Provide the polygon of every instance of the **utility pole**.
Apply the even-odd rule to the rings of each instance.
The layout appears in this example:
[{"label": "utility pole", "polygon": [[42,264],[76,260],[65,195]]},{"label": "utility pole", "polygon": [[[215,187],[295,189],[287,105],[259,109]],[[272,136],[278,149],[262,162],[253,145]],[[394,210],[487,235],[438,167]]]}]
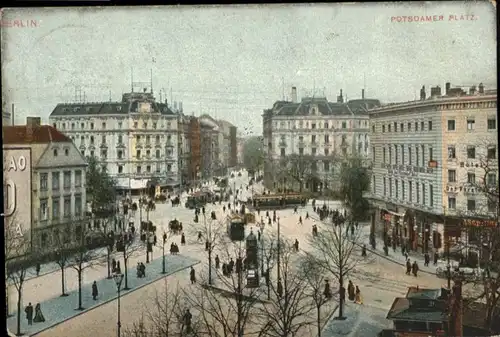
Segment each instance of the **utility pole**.
[{"label": "utility pole", "polygon": [[281,283],[281,275],[280,266],[281,268],[280,261],[280,253],[281,255],[280,247],[281,249],[280,240],[280,217],[278,217],[277,220],[278,220],[277,225],[277,248],[277,280],[278,278],[277,282],[280,283]]}]

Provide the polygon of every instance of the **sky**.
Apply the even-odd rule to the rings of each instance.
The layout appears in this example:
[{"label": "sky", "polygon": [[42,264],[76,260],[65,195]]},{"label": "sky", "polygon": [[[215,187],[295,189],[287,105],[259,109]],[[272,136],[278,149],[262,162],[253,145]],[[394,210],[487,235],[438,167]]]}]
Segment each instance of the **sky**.
[{"label": "sky", "polygon": [[[2,109],[9,111],[14,102],[16,123],[24,123],[27,116],[40,116],[46,123],[53,108],[59,103],[85,100],[89,102],[120,101],[123,92],[130,92],[132,73],[134,81],[150,82],[152,70],[154,95],[159,99],[182,102],[184,113],[198,115],[207,113],[235,124],[243,134],[262,134],[262,109],[270,108],[276,100],[290,99],[292,86],[296,86],[299,98],[312,95],[328,97],[333,102],[341,89],[348,99],[360,98],[363,86],[367,98],[376,98],[384,102],[408,101],[417,98],[422,85],[444,87],[444,83],[467,86],[483,82],[487,88],[496,87],[496,10],[487,2],[433,2],[361,4],[251,5],[239,6],[179,6],[145,7],[3,9],[1,34],[2,54]],[[398,22],[404,16],[423,16],[436,16],[437,22]],[[13,21],[32,22],[20,28]]]}]

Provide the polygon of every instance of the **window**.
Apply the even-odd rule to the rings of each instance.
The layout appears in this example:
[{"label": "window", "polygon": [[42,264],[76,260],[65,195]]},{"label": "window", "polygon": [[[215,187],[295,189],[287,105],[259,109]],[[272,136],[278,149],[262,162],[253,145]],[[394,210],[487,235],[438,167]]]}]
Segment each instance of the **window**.
[{"label": "window", "polygon": [[399,198],[399,181],[397,180],[395,180],[395,198]]},{"label": "window", "polygon": [[156,150],[156,158],[159,159],[160,157],[160,150]]},{"label": "window", "polygon": [[71,213],[71,197],[67,196],[69,197],[64,197],[63,206],[63,216],[66,218],[70,217]]},{"label": "window", "polygon": [[160,173],[161,169],[161,164],[160,163],[156,163],[156,173]]},{"label": "window", "polygon": [[138,122],[134,122],[134,128],[137,128],[138,126]]},{"label": "window", "polygon": [[82,171],[80,170],[76,170],[75,173],[75,187],[81,187],[82,185]]},{"label": "window", "polygon": [[172,166],[173,165],[169,164],[167,166],[167,171],[170,172],[172,171]]},{"label": "window", "polygon": [[153,123],[153,129],[157,129],[157,123]]},{"label": "window", "polygon": [[470,131],[474,130],[475,126],[475,119],[468,118],[467,121],[467,130]]},{"label": "window", "polygon": [[329,144],[329,135],[325,135],[324,138],[324,142],[327,144]]},{"label": "window", "polygon": [[316,155],[316,148],[312,148],[312,155]]},{"label": "window", "polygon": [[419,203],[420,203],[420,185],[417,181],[416,186],[416,202]]},{"label": "window", "polygon": [[426,186],[423,182],[422,185],[422,205],[426,205]]},{"label": "window", "polygon": [[454,197],[448,197],[448,208],[453,210],[456,209],[456,198]]},{"label": "window", "polygon": [[404,132],[404,125],[402,122],[400,125],[400,132]]},{"label": "window", "polygon": [[497,150],[496,146],[488,146],[487,153],[487,158],[490,159],[494,159],[496,158]]},{"label": "window", "polygon": [[136,150],[136,158],[139,159],[141,158],[141,151],[140,150]]},{"label": "window", "polygon": [[396,122],[394,122],[394,132],[397,132],[398,131],[397,126],[398,126]]},{"label": "window", "polygon": [[81,129],[85,129],[85,123],[81,123],[80,125]]},{"label": "window", "polygon": [[122,150],[118,150],[117,153],[117,155],[118,159],[122,159],[123,157],[123,151]]},{"label": "window", "polygon": [[345,121],[343,121],[342,124],[342,129],[346,129],[347,125]]},{"label": "window", "polygon": [[48,173],[40,173],[40,191],[47,191],[48,187]]},{"label": "window", "polygon": [[75,216],[81,216],[82,214],[82,197],[80,194],[76,194],[75,197],[75,211],[74,209]]},{"label": "window", "polygon": [[490,199],[489,199],[487,203],[488,211],[489,212],[491,213],[496,212],[498,201],[497,199],[497,201]]},{"label": "window", "polygon": [[53,153],[54,157],[57,157],[58,155],[58,150],[57,149],[53,149]]},{"label": "window", "polygon": [[90,123],[90,129],[93,130],[94,128],[94,123]]},{"label": "window", "polygon": [[150,150],[147,150],[146,153],[146,157],[149,158],[150,158]]},{"label": "window", "polygon": [[93,144],[94,144],[94,136],[90,136],[90,143]]},{"label": "window", "polygon": [[46,199],[42,199],[44,200],[40,200],[40,221],[44,221],[48,220],[48,200]]},{"label": "window", "polygon": [[389,164],[392,164],[392,147],[390,147],[388,148],[389,152],[388,150],[389,154]]},{"label": "window", "polygon": [[468,201],[467,199],[467,210],[470,211],[475,211],[476,209],[476,201],[474,200],[469,199]]},{"label": "window", "polygon": [[325,149],[324,150],[325,156],[328,156],[329,154],[329,149],[327,148]]},{"label": "window", "polygon": [[416,131],[420,130],[418,128],[418,122],[415,122],[415,131]]},{"label": "window", "polygon": [[420,158],[419,155],[419,148],[417,147],[416,146],[415,150],[416,166],[419,167]]},{"label": "window", "polygon": [[382,133],[385,133],[385,125],[382,125]]},{"label": "window", "polygon": [[387,191],[386,181],[386,177],[383,177],[383,193],[384,197],[387,193],[386,191]]},{"label": "window", "polygon": [[106,124],[104,121],[102,124],[102,129],[105,130],[106,128]]},{"label": "window", "polygon": [[408,122],[407,127],[407,131],[411,131],[411,122]]},{"label": "window", "polygon": [[75,128],[75,123],[71,123],[71,130],[74,130]]},{"label": "window", "polygon": [[118,165],[118,173],[121,174],[123,173],[123,166],[122,165]]},{"label": "window", "polygon": [[137,173],[141,173],[142,169],[142,167],[141,166],[137,166],[136,171],[137,169]]},{"label": "window", "polygon": [[58,219],[60,215],[60,200],[57,196],[57,198],[52,198],[52,219]]},{"label": "window", "polygon": [[372,146],[372,160],[374,163],[376,158],[375,157],[375,147]]},{"label": "window", "polygon": [[388,124],[388,132],[391,132],[391,126],[392,125]]},{"label": "window", "polygon": [[413,186],[412,181],[409,181],[408,186],[409,184],[409,201],[412,202],[413,200],[413,196],[412,198],[413,192]]},{"label": "window", "polygon": [[107,159],[107,150],[101,150],[101,155],[102,159]]},{"label": "window", "polygon": [[392,178],[389,178],[389,196],[392,197],[393,188],[392,187]]},{"label": "window", "polygon": [[311,123],[311,129],[316,129],[316,123]]},{"label": "window", "polygon": [[448,159],[456,159],[456,149],[454,145],[449,145],[448,148]]},{"label": "window", "polygon": [[106,135],[102,135],[101,140],[102,138],[102,143],[106,143]]},{"label": "window", "polygon": [[411,146],[408,146],[408,165],[412,165],[412,150]]},{"label": "window", "polygon": [[434,206],[434,202],[433,197],[434,199],[433,185],[429,185],[429,206]]},{"label": "window", "polygon": [[401,164],[404,165],[405,163],[405,156],[404,149],[404,145],[401,145]]},{"label": "window", "polygon": [[327,161],[324,161],[323,163],[325,173],[326,172],[330,171],[330,163]]},{"label": "window", "polygon": [[383,147],[383,162],[386,163],[386,149],[387,148]]},{"label": "window", "polygon": [[52,189],[55,190],[59,190],[60,187],[59,182],[59,172],[53,172],[52,175]]},{"label": "window", "polygon": [[146,144],[150,144],[150,136],[148,136],[150,135],[146,136]]},{"label": "window", "polygon": [[136,135],[136,142],[140,142],[141,140],[141,136],[140,135]]},{"label": "window", "polygon": [[311,143],[314,144],[316,143],[316,137],[317,136],[313,135],[311,137]]},{"label": "window", "polygon": [[494,173],[488,173],[486,179],[487,186],[491,187],[495,187],[497,179],[496,178],[496,174]]},{"label": "window", "polygon": [[324,128],[327,129],[329,128],[329,124],[328,123],[324,123]]},{"label": "window", "polygon": [[94,151],[90,151],[90,157],[94,157],[95,156],[95,152]]},{"label": "window", "polygon": [[122,135],[118,135],[118,143],[121,144],[123,143],[123,136]]},{"label": "window", "polygon": [[158,135],[156,135],[155,140],[156,143],[160,143],[160,136]]},{"label": "window", "polygon": [[403,200],[407,199],[405,197],[405,182],[403,181],[401,181],[402,198]]},{"label": "window", "polygon": [[449,120],[447,121],[448,131],[455,131],[456,129],[455,120]]},{"label": "window", "polygon": [[428,131],[432,131],[432,121],[428,121]]},{"label": "window", "polygon": [[433,161],[433,148],[431,147],[429,147],[429,161]]},{"label": "window", "polygon": [[456,170],[448,170],[448,182],[451,183],[457,182],[456,181]]},{"label": "window", "polygon": [[424,124],[425,125],[423,121],[419,124],[422,124],[420,126],[420,130],[422,131],[426,131],[425,130]]},{"label": "window", "polygon": [[151,171],[151,166],[149,165],[147,165],[146,170],[149,174]]},{"label": "window", "polygon": [[487,129],[490,130],[495,130],[496,128],[496,118],[492,117],[494,118],[488,118],[487,123]]},{"label": "window", "polygon": [[375,133],[375,127],[373,124],[372,129],[372,133]]},{"label": "window", "polygon": [[425,149],[424,145],[421,145],[422,159],[422,166],[425,166]]},{"label": "window", "polygon": [[395,164],[399,164],[399,160],[397,159],[399,159],[398,152],[398,146],[396,145],[394,145],[395,160]]},{"label": "window", "polygon": [[147,129],[148,127],[148,123],[144,123],[143,126],[144,129]]},{"label": "window", "polygon": [[467,182],[470,184],[475,184],[476,180],[476,178],[475,173],[467,173]]},{"label": "window", "polygon": [[71,183],[71,171],[64,171],[63,174],[63,187],[66,191],[66,189],[70,189]]},{"label": "window", "polygon": [[475,159],[475,153],[476,155],[475,151],[476,152],[475,150],[475,146],[467,146],[467,158],[470,159]]},{"label": "window", "polygon": [[84,158],[85,156],[85,150],[81,150],[81,153]]},{"label": "window", "polygon": [[121,129],[122,127],[122,122],[118,122],[118,129]]}]

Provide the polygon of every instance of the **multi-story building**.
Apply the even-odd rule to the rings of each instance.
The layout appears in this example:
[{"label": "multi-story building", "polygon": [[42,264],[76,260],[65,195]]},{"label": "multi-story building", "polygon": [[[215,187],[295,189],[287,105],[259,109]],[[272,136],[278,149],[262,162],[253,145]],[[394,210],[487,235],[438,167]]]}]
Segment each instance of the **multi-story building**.
[{"label": "multi-story building", "polygon": [[180,173],[178,168],[179,134],[179,112],[173,112],[167,102],[157,102],[151,91],[124,93],[121,102],[78,103],[72,104],[58,104],[50,115],[51,124],[72,139],[75,144],[84,156],[95,156],[110,175],[116,178],[118,189],[134,192],[145,188],[149,185],[175,186],[180,184]]},{"label": "multi-story building", "polygon": [[220,154],[219,161],[223,164],[224,168],[224,172],[226,175],[230,166],[231,148],[231,130],[232,124],[224,120],[219,120],[218,123],[220,127],[219,142],[220,150]]},{"label": "multi-story building", "polygon": [[[496,225],[498,208],[497,115],[497,91],[486,91],[481,83],[478,90],[474,87],[467,93],[446,83],[446,93],[442,95],[440,86],[432,88],[430,97],[426,98],[425,86],[421,90],[420,100],[381,106],[370,110],[370,122],[373,171],[371,192],[366,194],[374,208],[372,216],[372,232],[409,242],[411,247],[416,250],[420,247],[425,251],[445,249],[445,245],[460,241],[465,244],[474,239],[471,231],[461,231],[477,223],[472,219],[496,219],[482,224]],[[482,187],[492,188],[497,200],[493,202]]]},{"label": "multi-story building", "polygon": [[331,188],[335,188],[333,184],[335,183],[334,172],[335,156],[346,156],[355,153],[368,157],[370,147],[368,121],[368,109],[381,105],[378,99],[365,99],[363,90],[362,98],[345,102],[341,90],[336,102],[329,102],[326,97],[304,97],[299,103],[297,99],[297,89],[292,87],[292,101],[277,101],[271,109],[264,110],[263,119],[263,128],[265,161],[264,174],[265,184],[271,188],[278,178],[277,171],[283,171],[277,163],[282,159],[292,155],[306,156],[311,169],[307,177],[302,177],[306,186],[313,190],[317,190],[320,183],[323,183]]},{"label": "multi-story building", "polygon": [[[28,197],[19,194],[21,190],[15,192],[24,202],[31,199],[31,222],[28,229],[30,234],[32,245],[40,249],[53,249],[55,244],[72,242],[83,232],[86,207],[86,161],[70,138],[61,133],[54,127],[40,124],[40,118],[27,118],[27,125],[3,127],[3,150],[5,154],[15,149],[24,148],[29,150],[31,158],[30,163],[15,160],[16,170],[27,165],[31,165],[31,186],[27,188]],[[24,221],[19,217],[18,221]]]},{"label": "multi-story building", "polygon": [[10,126],[12,125],[11,114],[11,113],[6,111],[2,111],[2,125],[5,126]]},{"label": "multi-story building", "polygon": [[217,121],[208,115],[203,115],[199,117],[201,136],[201,176],[205,179],[212,177],[217,172],[221,170],[222,163],[219,162],[219,150],[218,137],[220,129]]},{"label": "multi-story building", "polygon": [[246,139],[242,137],[238,137],[237,140],[237,162],[238,166],[243,165],[243,151],[245,140]]}]

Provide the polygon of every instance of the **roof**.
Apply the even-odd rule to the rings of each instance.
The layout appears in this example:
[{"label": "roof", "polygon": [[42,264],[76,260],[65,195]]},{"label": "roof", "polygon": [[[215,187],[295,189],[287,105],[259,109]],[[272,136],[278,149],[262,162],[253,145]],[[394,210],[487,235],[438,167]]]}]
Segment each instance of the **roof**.
[{"label": "roof", "polygon": [[405,298],[396,298],[393,303],[388,313],[386,318],[392,320],[414,321],[425,322],[442,322],[447,321],[447,316],[441,308],[437,307],[424,308],[416,307],[418,308],[410,307],[410,303],[409,299]]},{"label": "roof", "polygon": [[277,101],[274,103],[273,108],[265,111],[264,114],[272,114],[280,116],[298,116],[309,115],[310,109],[313,106],[317,106],[319,115],[368,115],[368,110],[381,105],[380,101],[376,99],[362,99],[352,100],[346,103],[329,102],[326,97],[307,97],[302,99],[300,103],[296,103],[287,101]]},{"label": "roof", "polygon": [[[138,102],[94,102],[90,103],[76,103],[72,104],[62,103],[58,103],[50,115],[50,117],[66,116],[77,116],[100,115],[124,115],[135,112],[135,104]],[[168,104],[163,103],[151,102],[152,110],[163,115],[178,115],[171,110]]]},{"label": "roof", "polygon": [[411,299],[421,299],[436,300],[440,298],[441,294],[441,289],[426,289],[413,287],[409,287],[406,296],[406,298]]},{"label": "roof", "polygon": [[29,127],[25,125],[21,126],[3,126],[3,144],[44,144],[58,142],[71,142],[71,139],[69,138],[52,126],[46,125]]}]

